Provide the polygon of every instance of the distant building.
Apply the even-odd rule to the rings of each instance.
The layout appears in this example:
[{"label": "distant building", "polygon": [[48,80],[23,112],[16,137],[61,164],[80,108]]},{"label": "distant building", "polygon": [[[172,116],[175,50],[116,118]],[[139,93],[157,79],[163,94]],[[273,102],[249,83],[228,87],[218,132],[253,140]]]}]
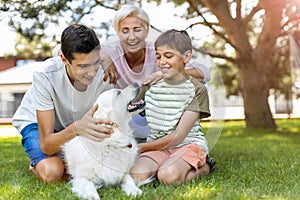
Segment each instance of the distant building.
[{"label": "distant building", "polygon": [[[17,57],[7,57],[9,58],[4,57],[0,57],[0,72],[14,67],[17,66],[22,66],[28,63],[35,61],[36,60],[30,60]],[[40,59],[43,60],[45,59]],[[38,60],[40,60],[39,58]]]},{"label": "distant building", "polygon": [[16,110],[20,103],[25,93],[31,85],[33,72],[39,65],[39,62],[34,62],[34,60],[26,60],[18,58],[8,58],[0,57],[0,118],[11,118],[13,114]]}]

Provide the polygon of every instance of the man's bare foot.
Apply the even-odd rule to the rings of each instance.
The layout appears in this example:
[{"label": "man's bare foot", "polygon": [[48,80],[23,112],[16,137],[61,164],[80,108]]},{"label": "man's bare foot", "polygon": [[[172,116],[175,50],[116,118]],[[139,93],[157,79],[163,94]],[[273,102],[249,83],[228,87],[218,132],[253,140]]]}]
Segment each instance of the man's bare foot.
[{"label": "man's bare foot", "polygon": [[36,177],[39,177],[38,174],[33,166],[32,167],[30,164],[29,169]]}]

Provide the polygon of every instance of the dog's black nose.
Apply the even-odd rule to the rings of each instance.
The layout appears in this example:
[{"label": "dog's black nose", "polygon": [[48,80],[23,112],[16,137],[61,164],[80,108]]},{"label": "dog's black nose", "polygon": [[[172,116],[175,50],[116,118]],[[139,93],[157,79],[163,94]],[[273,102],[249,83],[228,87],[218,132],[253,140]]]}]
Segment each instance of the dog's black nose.
[{"label": "dog's black nose", "polygon": [[139,87],[139,84],[137,82],[133,82],[132,85],[132,86],[137,87]]}]

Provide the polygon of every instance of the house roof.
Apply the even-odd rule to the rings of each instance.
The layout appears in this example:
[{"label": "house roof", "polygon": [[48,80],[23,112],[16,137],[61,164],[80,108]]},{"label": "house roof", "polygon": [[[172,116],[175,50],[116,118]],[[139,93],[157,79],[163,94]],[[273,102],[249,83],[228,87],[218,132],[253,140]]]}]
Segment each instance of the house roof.
[{"label": "house roof", "polygon": [[0,85],[19,84],[32,83],[33,76],[33,72],[41,67],[43,65],[39,64],[42,62],[31,62],[31,63],[21,66],[11,68],[0,72]]}]

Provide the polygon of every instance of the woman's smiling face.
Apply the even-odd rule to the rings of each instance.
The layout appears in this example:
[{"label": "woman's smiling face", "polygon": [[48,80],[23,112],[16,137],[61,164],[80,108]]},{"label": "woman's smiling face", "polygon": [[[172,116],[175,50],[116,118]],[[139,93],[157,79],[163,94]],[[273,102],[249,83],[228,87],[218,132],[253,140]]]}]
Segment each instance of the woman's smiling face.
[{"label": "woman's smiling face", "polygon": [[120,21],[119,26],[118,35],[122,46],[125,53],[129,52],[130,53],[134,53],[140,50],[141,49],[145,48],[145,39],[147,38],[148,34],[148,28],[144,26],[142,21],[139,18],[135,17],[131,17],[129,16]]}]

